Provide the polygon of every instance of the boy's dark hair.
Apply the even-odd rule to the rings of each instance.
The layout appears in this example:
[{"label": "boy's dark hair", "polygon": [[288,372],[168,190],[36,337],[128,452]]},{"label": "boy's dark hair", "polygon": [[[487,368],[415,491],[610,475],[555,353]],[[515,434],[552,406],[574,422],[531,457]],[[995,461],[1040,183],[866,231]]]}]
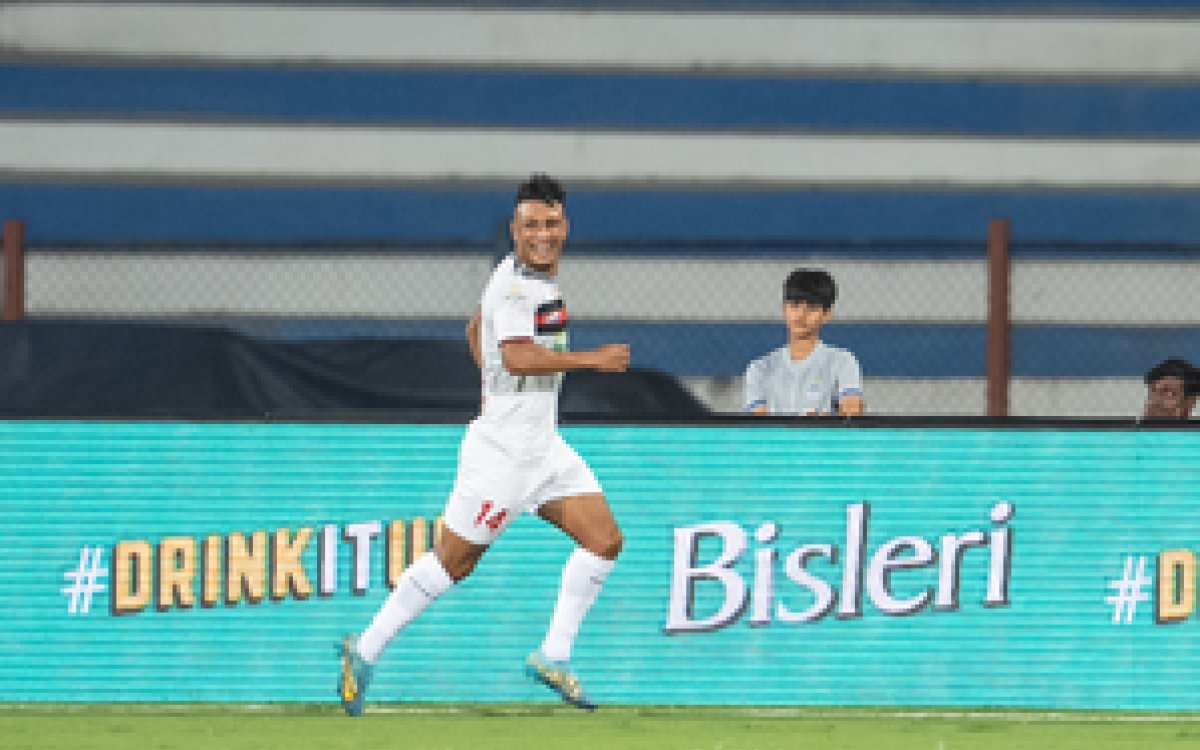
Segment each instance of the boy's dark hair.
[{"label": "boy's dark hair", "polygon": [[563,204],[565,200],[565,191],[560,183],[555,179],[543,173],[535,173],[518,186],[516,194],[516,204],[526,201],[538,201],[550,204]]},{"label": "boy's dark hair", "polygon": [[1187,395],[1195,395],[1200,393],[1200,371],[1182,358],[1169,358],[1157,364],[1144,375],[1144,384],[1151,385],[1166,377],[1178,377],[1185,383]]},{"label": "boy's dark hair", "polygon": [[783,297],[785,302],[803,302],[817,305],[827,310],[832,307],[836,299],[836,285],[831,275],[825,270],[800,268],[794,271],[788,276],[784,284]]}]

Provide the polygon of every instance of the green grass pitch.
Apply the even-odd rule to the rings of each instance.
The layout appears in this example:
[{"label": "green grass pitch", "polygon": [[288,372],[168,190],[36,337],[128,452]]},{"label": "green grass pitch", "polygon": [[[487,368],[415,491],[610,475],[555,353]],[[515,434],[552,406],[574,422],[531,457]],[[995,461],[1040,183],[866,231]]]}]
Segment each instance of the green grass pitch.
[{"label": "green grass pitch", "polygon": [[7,750],[425,750],[528,750],[532,748],[564,748],[568,750],[933,750],[999,750],[1041,748],[1060,750],[1164,750],[1200,747],[1200,714],[1109,714],[1086,712],[864,709],[607,707],[591,714],[556,706],[372,706],[363,718],[347,719],[336,706],[27,705],[0,705],[0,745]]}]

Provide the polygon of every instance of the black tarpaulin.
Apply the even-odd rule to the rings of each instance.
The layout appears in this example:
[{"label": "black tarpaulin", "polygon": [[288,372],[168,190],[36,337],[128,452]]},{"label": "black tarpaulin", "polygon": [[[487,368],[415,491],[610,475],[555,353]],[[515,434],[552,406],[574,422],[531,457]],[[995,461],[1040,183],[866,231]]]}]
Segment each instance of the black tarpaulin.
[{"label": "black tarpaulin", "polygon": [[[479,409],[480,379],[465,342],[417,339],[354,339],[323,341],[284,342],[253,339],[225,329],[126,323],[21,321],[0,323],[0,412],[15,416],[78,417],[158,416],[241,417],[371,410],[416,410],[468,417]],[[561,399],[561,414],[671,419],[705,415],[707,409],[670,375],[636,368],[624,374],[578,372],[567,375]]]}]

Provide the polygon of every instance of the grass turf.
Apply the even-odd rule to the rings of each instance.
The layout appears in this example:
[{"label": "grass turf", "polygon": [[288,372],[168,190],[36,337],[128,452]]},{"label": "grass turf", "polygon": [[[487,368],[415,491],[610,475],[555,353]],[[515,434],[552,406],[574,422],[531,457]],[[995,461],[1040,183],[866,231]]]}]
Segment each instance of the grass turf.
[{"label": "grass turf", "polygon": [[1043,712],[958,710],[606,707],[593,714],[553,706],[375,706],[361,719],[348,719],[334,706],[218,706],[44,705],[0,705],[0,744],[7,750],[297,750],[397,750],[527,750],[531,748],[566,748],[570,750],[763,750],[805,748],[816,750],[1008,750],[1014,748],[1101,750],[1194,748],[1200,746],[1200,715],[1108,714],[1085,712]]}]

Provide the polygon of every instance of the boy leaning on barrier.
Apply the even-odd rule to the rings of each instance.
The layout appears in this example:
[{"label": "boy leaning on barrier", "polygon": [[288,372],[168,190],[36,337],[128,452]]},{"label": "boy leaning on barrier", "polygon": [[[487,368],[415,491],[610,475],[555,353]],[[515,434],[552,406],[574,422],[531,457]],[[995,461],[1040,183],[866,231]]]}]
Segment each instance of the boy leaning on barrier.
[{"label": "boy leaning on barrier", "polygon": [[825,344],[820,338],[820,329],[833,317],[833,306],[836,299],[836,285],[831,275],[824,270],[797,269],[787,277],[783,290],[783,315],[788,335],[787,344],[751,362],[745,373],[744,410],[752,414],[813,416],[818,415],[856,416],[863,413],[864,405],[861,367],[852,352]]}]

